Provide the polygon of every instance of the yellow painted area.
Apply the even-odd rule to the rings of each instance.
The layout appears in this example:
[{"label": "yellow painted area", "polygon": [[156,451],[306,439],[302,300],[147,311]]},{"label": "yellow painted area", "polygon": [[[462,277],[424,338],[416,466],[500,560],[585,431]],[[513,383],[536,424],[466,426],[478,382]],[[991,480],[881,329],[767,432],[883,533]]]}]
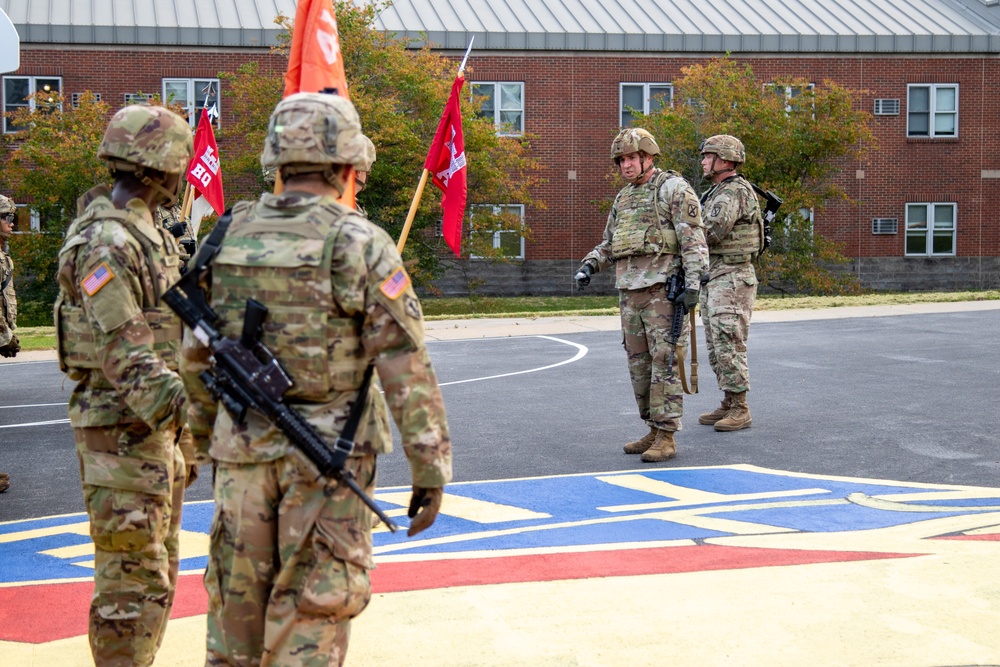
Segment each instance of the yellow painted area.
[{"label": "yellow painted area", "polygon": [[[550,518],[550,514],[537,512],[519,507],[474,499],[445,493],[442,502],[440,514],[462,519],[481,524],[492,524],[526,520]],[[395,492],[379,493],[376,498],[408,508],[411,492]],[[399,514],[405,514],[405,509],[401,509]],[[395,516],[391,512],[388,516]]]},{"label": "yellow painted area", "polygon": [[85,521],[83,522],[15,532],[4,534],[0,534],[0,544],[51,536],[63,534],[72,534],[89,536],[89,522]]},{"label": "yellow painted area", "polygon": [[745,494],[723,494],[680,486],[658,480],[642,475],[616,475],[614,476],[597,476],[597,480],[616,486],[673,499],[669,501],[600,507],[601,511],[620,512],[666,508],[685,505],[702,504],[797,497],[831,493],[827,489],[815,488]]}]

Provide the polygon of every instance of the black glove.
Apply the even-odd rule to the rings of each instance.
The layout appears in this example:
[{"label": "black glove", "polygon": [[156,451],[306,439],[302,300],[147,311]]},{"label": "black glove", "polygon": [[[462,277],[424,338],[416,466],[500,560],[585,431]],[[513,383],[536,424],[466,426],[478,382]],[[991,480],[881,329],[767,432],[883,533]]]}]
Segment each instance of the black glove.
[{"label": "black glove", "polygon": [[13,359],[20,350],[19,340],[15,334],[8,344],[0,347],[0,356]]},{"label": "black glove", "polygon": [[675,306],[683,305],[686,311],[690,311],[698,304],[699,298],[699,289],[686,288],[672,301]]},{"label": "black glove", "polygon": [[575,275],[574,278],[580,290],[589,285],[593,271],[590,265],[586,264],[583,264]]},{"label": "black glove", "polygon": [[407,514],[412,520],[407,535],[411,537],[431,526],[435,520],[440,509],[443,497],[443,487],[431,488],[415,487],[414,485]]}]

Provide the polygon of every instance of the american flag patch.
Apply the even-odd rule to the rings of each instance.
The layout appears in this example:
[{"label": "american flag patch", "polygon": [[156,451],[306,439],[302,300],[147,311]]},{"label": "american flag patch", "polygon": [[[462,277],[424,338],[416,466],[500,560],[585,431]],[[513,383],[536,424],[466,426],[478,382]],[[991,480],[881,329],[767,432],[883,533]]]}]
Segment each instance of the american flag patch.
[{"label": "american flag patch", "polygon": [[394,300],[402,294],[410,284],[410,280],[404,269],[400,267],[381,284],[380,291],[390,299]]},{"label": "american flag patch", "polygon": [[81,285],[88,295],[92,296],[96,293],[114,277],[114,275],[106,263],[102,263],[89,275],[81,281]]}]

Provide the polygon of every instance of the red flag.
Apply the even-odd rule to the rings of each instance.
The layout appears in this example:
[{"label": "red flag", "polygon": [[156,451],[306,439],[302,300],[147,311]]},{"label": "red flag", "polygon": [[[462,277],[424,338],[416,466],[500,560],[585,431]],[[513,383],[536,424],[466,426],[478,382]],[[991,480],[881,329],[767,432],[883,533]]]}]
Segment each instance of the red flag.
[{"label": "red flag", "polygon": [[[341,50],[336,16],[331,0],[299,0],[294,24],[283,98],[299,92],[323,92],[331,89],[344,98],[349,99],[345,70]],[[355,208],[355,189],[353,175],[349,175],[344,193],[337,201],[350,208]]]},{"label": "red flag", "polygon": [[331,0],[299,0],[295,19],[287,73],[285,79],[284,97],[300,92],[321,92],[329,88],[336,89],[337,94],[349,99],[335,12]]},{"label": "red flag", "polygon": [[424,166],[431,174],[433,183],[442,191],[442,208],[443,212],[442,231],[445,241],[458,257],[461,253],[461,238],[467,193],[466,162],[459,97],[464,80],[460,74],[455,80]]},{"label": "red flag", "polygon": [[187,173],[187,180],[199,194],[205,197],[215,211],[220,215],[225,211],[221,167],[212,125],[207,109],[203,109],[198,125],[194,141],[194,156],[191,161]]}]

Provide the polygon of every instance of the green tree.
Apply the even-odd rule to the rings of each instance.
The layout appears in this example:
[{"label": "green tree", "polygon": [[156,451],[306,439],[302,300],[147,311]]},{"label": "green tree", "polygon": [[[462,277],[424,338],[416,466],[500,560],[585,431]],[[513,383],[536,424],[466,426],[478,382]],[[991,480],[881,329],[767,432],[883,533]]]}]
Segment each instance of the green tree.
[{"label": "green tree", "polygon": [[[409,49],[406,41],[374,29],[374,21],[382,6],[355,6],[352,2],[334,1],[350,97],[359,112],[364,130],[377,147],[377,159],[365,190],[357,198],[372,221],[387,230],[394,239],[399,237],[430,145],[456,73],[457,64],[427,49]],[[476,115],[478,107],[465,86],[461,107],[467,159],[468,199],[466,230],[462,247],[466,253],[490,259],[501,259],[502,250],[492,248],[493,232],[510,230],[530,237],[530,229],[521,229],[519,218],[476,205],[517,203],[540,208],[544,206],[531,192],[540,181],[540,164],[530,154],[530,137],[499,137],[492,120]],[[226,127],[225,132],[242,137],[225,155],[227,179],[231,170],[238,171],[233,177],[262,187],[259,159],[271,110],[280,99],[283,85],[282,78],[251,63],[234,72],[221,74],[230,87],[230,108],[237,120]],[[440,192],[428,181],[404,249],[405,257],[418,260],[411,270],[415,280],[425,284],[436,275],[445,243],[433,233],[440,218]],[[286,53],[292,26],[290,19],[280,16],[276,22],[287,30],[278,52]]]},{"label": "green tree", "polygon": [[761,258],[757,269],[761,282],[776,290],[815,293],[847,293],[861,290],[854,276],[832,268],[847,261],[838,244],[813,232],[808,216],[802,211],[820,213],[830,201],[847,197],[836,181],[836,176],[850,160],[860,160],[875,139],[868,125],[870,115],[856,107],[858,92],[827,81],[815,86],[805,79],[787,77],[767,82],[758,81],[750,65],[741,64],[727,57],[684,68],[675,88],[674,104],[638,121],[655,135],[663,152],[659,165],[681,171],[699,193],[710,185],[702,177],[699,148],[703,140],[715,134],[729,134],[739,137],[745,145],[748,160],[741,171],[753,182],[780,195],[784,201],[773,231],[774,243]]},{"label": "green tree", "polygon": [[58,290],[55,278],[58,253],[66,226],[76,217],[76,199],[96,184],[109,181],[106,165],[97,158],[97,150],[107,122],[108,106],[89,92],[82,95],[78,106],[69,105],[60,97],[51,100],[47,93],[35,96],[35,111],[24,108],[5,115],[19,132],[0,135],[0,139],[9,158],[0,173],[0,189],[21,204],[28,204],[39,219],[42,234],[14,234],[10,241],[10,251],[16,265],[15,280],[19,304],[19,324],[23,326],[49,325],[52,319],[52,309]]}]

